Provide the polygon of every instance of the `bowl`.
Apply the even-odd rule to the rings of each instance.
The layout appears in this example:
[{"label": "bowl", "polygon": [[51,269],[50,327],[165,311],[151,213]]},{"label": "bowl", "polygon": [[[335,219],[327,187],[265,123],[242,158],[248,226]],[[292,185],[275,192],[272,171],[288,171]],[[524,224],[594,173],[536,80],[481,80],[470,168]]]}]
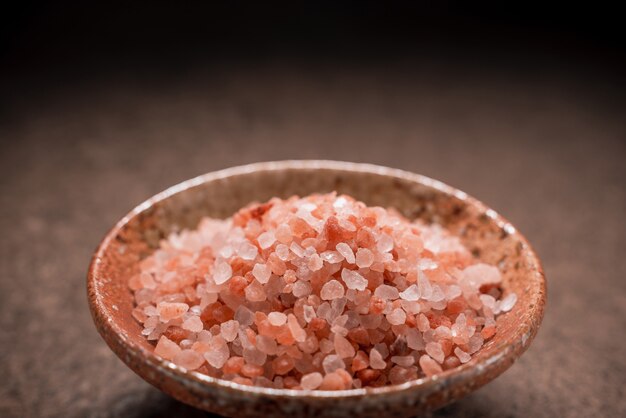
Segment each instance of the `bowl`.
[{"label": "bowl", "polygon": [[[365,164],[311,160],[256,163],[209,173],[176,185],[147,200],[122,218],[107,234],[95,252],[88,271],[87,284],[89,304],[96,327],[110,348],[138,375],[164,392],[183,402],[213,413],[235,417],[273,416],[278,417],[350,417],[411,416],[443,406],[479,388],[509,368],[531,343],[542,320],[546,296],[546,283],[539,259],[525,238],[507,221],[493,210],[463,192],[432,179],[400,170]],[[274,196],[282,197],[332,191],[349,194],[367,204],[395,208],[409,218],[438,223],[455,233],[479,260],[498,266],[502,274],[504,290],[515,292],[519,299],[511,311],[498,317],[496,335],[467,363],[429,378],[423,378],[399,385],[338,391],[303,391],[245,386],[186,370],[155,355],[152,346],[141,334],[141,326],[132,318],[133,299],[127,280],[138,271],[138,262],[157,248],[160,240],[173,231],[195,227],[203,216],[226,218],[251,201],[264,201]]]}]

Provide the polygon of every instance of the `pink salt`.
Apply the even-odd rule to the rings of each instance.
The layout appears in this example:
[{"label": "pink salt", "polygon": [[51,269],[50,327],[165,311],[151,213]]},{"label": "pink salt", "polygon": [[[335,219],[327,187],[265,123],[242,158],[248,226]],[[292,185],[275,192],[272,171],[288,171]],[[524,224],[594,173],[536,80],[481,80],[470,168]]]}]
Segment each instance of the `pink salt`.
[{"label": "pink salt", "polygon": [[475,261],[459,239],[437,225],[410,222],[395,211],[367,207],[349,197],[331,194],[275,199],[241,209],[230,220],[203,219],[196,230],[174,234],[162,241],[159,249],[139,263],[140,272],[128,280],[137,305],[131,314],[143,327],[141,334],[155,343],[154,353],[187,369],[202,371],[240,384],[306,390],[335,390],[404,383],[424,376],[432,376],[465,363],[497,332],[496,316],[513,308],[518,296],[498,287],[503,280],[497,267]]},{"label": "pink salt", "polygon": [[320,293],[320,297],[324,300],[331,300],[340,298],[344,296],[345,290],[341,283],[336,280],[331,280],[323,285]]}]

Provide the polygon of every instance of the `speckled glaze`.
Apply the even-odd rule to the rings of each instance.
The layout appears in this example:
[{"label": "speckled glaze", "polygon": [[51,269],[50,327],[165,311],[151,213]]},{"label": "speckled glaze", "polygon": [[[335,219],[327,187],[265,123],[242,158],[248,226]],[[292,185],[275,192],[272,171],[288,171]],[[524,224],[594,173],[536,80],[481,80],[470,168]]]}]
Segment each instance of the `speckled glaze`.
[{"label": "speckled glaze", "polygon": [[[231,417],[350,417],[411,416],[440,407],[465,395],[492,380],[508,368],[527,348],[534,337],[542,320],[546,296],[546,283],[539,259],[524,237],[506,220],[480,202],[460,191],[432,179],[403,171],[373,165],[326,161],[284,161],[253,164],[210,173],[184,182],[157,195],[135,208],[112,228],[94,254],[88,273],[87,284],[90,309],[98,330],[112,350],[136,373],[158,388],[183,402],[208,411]],[[177,230],[195,227],[202,216],[228,217],[241,207],[253,201],[264,201],[274,196],[284,197],[334,191],[351,195],[367,204],[396,208],[409,218],[440,223],[458,235],[478,259],[498,266],[503,274],[505,293],[516,292],[518,300],[512,311],[497,318],[498,333],[468,363],[434,376],[392,386],[331,392],[321,391],[310,392],[249,387],[187,371],[153,354],[153,347],[140,333],[142,327],[132,318],[133,298],[127,283],[130,276],[138,271],[138,262],[156,248],[160,239]]]}]

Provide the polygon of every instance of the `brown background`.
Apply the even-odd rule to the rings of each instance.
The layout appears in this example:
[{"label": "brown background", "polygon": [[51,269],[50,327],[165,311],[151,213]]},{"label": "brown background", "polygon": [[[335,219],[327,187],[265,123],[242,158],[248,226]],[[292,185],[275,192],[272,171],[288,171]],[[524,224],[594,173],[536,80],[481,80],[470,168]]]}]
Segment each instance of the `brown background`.
[{"label": "brown background", "polygon": [[596,43],[519,43],[441,50],[433,43],[403,44],[400,52],[381,46],[373,53],[351,55],[338,48],[331,54],[288,54],[289,46],[267,54],[250,47],[245,54],[218,53],[220,60],[197,59],[208,50],[194,48],[193,60],[170,54],[167,59],[194,64],[173,66],[165,60],[134,59],[132,53],[108,55],[97,41],[98,55],[70,60],[82,47],[67,50],[62,42],[45,44],[46,30],[36,30],[5,57],[0,118],[0,377],[0,417],[137,417],[206,416],[163,395],[133,374],[111,353],[94,329],[86,304],[85,273],[92,252],[108,228],[136,204],[171,185],[206,172],[235,165],[266,160],[318,158],[374,163],[409,170],[436,178],[476,196],[511,220],[528,238],[542,258],[548,280],[548,303],[544,324],[528,352],[504,375],[465,399],[433,414],[437,417],[577,417],[626,415],[625,389],[626,271],[625,253],[626,175],[626,104],[619,48],[604,49]]}]

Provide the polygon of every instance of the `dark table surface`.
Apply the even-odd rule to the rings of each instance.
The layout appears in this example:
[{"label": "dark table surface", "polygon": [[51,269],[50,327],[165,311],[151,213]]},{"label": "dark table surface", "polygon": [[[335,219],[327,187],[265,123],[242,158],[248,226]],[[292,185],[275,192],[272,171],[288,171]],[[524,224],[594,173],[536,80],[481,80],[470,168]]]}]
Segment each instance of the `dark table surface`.
[{"label": "dark table surface", "polygon": [[543,260],[548,282],[548,300],[545,320],[530,350],[501,377],[464,399],[433,414],[438,417],[553,417],[626,416],[626,338],[626,227],[626,135],[623,85],[602,69],[573,71],[567,68],[489,70],[469,64],[457,68],[435,61],[425,62],[329,65],[268,62],[249,65],[242,63],[144,77],[139,73],[12,85],[0,122],[0,227],[3,235],[0,241],[0,417],[136,417],[207,416],[164,395],[135,375],[110,351],[95,330],[86,303],[85,274],[92,252],[108,228],[136,204],[169,186],[205,172],[255,161],[290,159],[329,159],[368,162],[414,171],[449,183],[480,199],[510,219],[530,240]]}]

